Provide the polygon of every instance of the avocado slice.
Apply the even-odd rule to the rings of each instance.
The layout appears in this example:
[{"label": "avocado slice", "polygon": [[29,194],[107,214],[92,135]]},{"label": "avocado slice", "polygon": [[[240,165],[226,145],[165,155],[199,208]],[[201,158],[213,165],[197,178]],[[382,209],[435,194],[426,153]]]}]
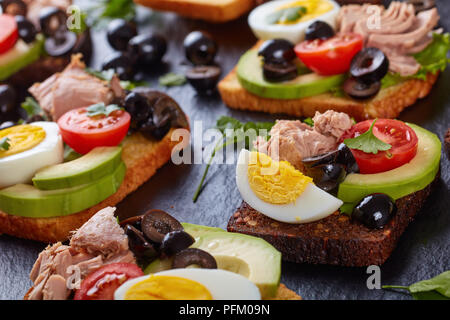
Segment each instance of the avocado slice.
[{"label": "avocado slice", "polygon": [[183,227],[185,232],[189,233],[192,237],[197,238],[203,235],[208,232],[227,232],[221,228],[205,226],[188,223],[181,223]]},{"label": "avocado slice", "polygon": [[34,218],[45,218],[69,215],[89,208],[99,203],[117,191],[124,179],[126,170],[126,165],[122,162],[112,174],[107,175],[100,179],[91,183],[76,187],[57,190],[43,191],[38,189],[31,185],[20,184],[4,189],[0,191],[0,210],[12,215]]},{"label": "avocado slice", "polygon": [[380,173],[374,174],[351,174],[339,185],[338,198],[345,202],[345,206],[353,206],[366,196],[373,193],[384,193],[390,196],[394,199],[398,199],[423,189],[434,180],[439,168],[441,153],[441,143],[439,139],[436,135],[429,131],[416,125],[407,123],[415,132],[418,138],[418,148],[416,156],[408,163],[395,169]]},{"label": "avocado slice", "polygon": [[44,37],[42,34],[38,34],[35,41],[31,44],[27,44],[21,40],[18,40],[14,48],[5,53],[0,56],[0,82],[8,78],[23,68],[34,62],[39,59],[44,52]]},{"label": "avocado slice", "polygon": [[321,76],[315,73],[310,73],[302,74],[293,80],[279,83],[274,83],[266,81],[263,76],[262,65],[261,59],[258,55],[256,49],[251,49],[244,54],[240,59],[237,66],[237,76],[241,85],[248,91],[253,94],[263,98],[284,99],[298,99],[316,95],[330,91],[333,88],[342,84],[345,79],[345,74],[330,76]]},{"label": "avocado slice", "polygon": [[35,187],[42,190],[54,190],[74,187],[90,183],[98,180],[105,176],[113,173],[122,162],[121,157],[122,147],[97,147],[85,155],[75,160],[68,162],[47,167],[38,171],[32,180]]}]

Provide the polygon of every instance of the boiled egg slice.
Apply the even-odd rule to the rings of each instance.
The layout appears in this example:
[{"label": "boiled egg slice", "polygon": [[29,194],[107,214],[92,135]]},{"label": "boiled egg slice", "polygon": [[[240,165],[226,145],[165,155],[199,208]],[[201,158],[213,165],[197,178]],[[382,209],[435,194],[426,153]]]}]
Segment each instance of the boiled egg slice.
[{"label": "boiled egg slice", "polygon": [[243,199],[247,203],[253,208],[263,214],[275,220],[282,222],[295,224],[313,222],[324,218],[335,212],[343,203],[342,201],[314,185],[311,178],[305,176],[286,161],[275,161],[265,154],[250,151],[243,149],[240,153],[236,170],[236,183]]},{"label": "boiled egg slice", "polygon": [[62,138],[57,124],[53,122],[35,122],[30,124],[19,125],[0,130],[0,139],[7,139],[9,146],[7,149],[0,149],[0,188],[8,187],[16,184],[25,183],[29,183],[36,172],[46,166],[62,163],[64,156],[64,150]]},{"label": "boiled egg slice", "polygon": [[[307,27],[312,23],[318,20],[324,21],[329,24],[334,28],[336,27],[336,20],[340,7],[335,1],[331,0],[278,0],[268,2],[255,8],[250,14],[248,18],[248,22],[252,30],[256,37],[262,40],[279,39],[285,39],[291,41],[294,45],[304,40]],[[306,13],[301,16],[298,20],[292,22],[276,23],[271,23],[270,16],[280,10],[287,8],[292,8],[300,5],[306,9]]]},{"label": "boiled egg slice", "polygon": [[128,280],[117,289],[114,294],[115,300],[261,300],[260,292],[257,286],[241,275],[228,271],[217,269],[206,269],[186,268],[184,269],[173,269],[157,273]]}]

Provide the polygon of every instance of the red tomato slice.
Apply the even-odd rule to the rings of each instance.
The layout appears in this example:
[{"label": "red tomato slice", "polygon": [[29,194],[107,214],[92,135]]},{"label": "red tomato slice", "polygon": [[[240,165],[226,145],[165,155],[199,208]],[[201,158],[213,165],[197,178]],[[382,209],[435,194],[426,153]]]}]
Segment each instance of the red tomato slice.
[{"label": "red tomato slice", "polygon": [[0,17],[0,54],[2,54],[13,48],[18,38],[18,29],[16,21],[14,17],[10,15],[5,14],[1,14]]},{"label": "red tomato slice", "polygon": [[106,265],[90,274],[82,281],[80,289],[75,292],[74,300],[114,300],[114,292],[126,281],[133,278],[139,277],[144,275],[143,271],[135,264],[127,263],[115,263]]},{"label": "red tomato slice", "polygon": [[[402,121],[387,119],[378,119],[375,124],[373,130],[373,134],[379,139],[386,143],[390,144],[392,148],[386,151],[380,151],[376,154],[366,153],[360,150],[351,149],[352,153],[355,158],[360,170],[360,173],[365,174],[379,173],[394,169],[407,163],[413,159],[417,153],[418,143],[418,138],[414,131]],[[342,136],[341,140],[354,137],[368,131],[373,121],[374,120],[368,120],[357,123]]]},{"label": "red tomato slice", "polygon": [[96,147],[105,146],[117,146],[123,139],[126,135],[130,125],[131,117],[129,113],[123,110],[117,110],[113,112],[108,116],[103,115],[99,115],[92,117],[88,116],[87,112],[85,107],[69,111],[62,116],[57,122],[59,126],[64,142],[77,152],[83,154],[87,153]]},{"label": "red tomato slice", "polygon": [[318,39],[302,42],[295,46],[294,50],[299,58],[309,69],[321,75],[333,75],[345,73],[350,69],[350,65],[353,58],[363,47],[363,39],[362,35],[350,33],[351,34],[338,34],[331,38],[324,40]]}]

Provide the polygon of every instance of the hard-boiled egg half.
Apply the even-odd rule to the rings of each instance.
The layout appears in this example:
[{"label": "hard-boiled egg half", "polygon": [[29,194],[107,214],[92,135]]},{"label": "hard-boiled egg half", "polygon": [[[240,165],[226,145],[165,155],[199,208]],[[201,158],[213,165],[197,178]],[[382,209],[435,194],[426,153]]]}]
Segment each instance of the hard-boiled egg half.
[{"label": "hard-boiled egg half", "polygon": [[184,269],[175,269],[159,272],[154,274],[136,278],[127,281],[116,290],[114,296],[116,300],[261,300],[260,292],[257,286],[241,275],[228,271],[216,269],[206,269],[186,268]]},{"label": "hard-boiled egg half", "polygon": [[275,161],[265,154],[257,152],[253,152],[243,149],[240,153],[236,170],[236,180],[238,189],[242,196],[243,200],[256,210],[265,215],[277,221],[288,223],[306,223],[322,219],[330,215],[338,209],[343,203],[342,201],[314,185],[311,178],[304,175],[293,167],[288,161]]},{"label": "hard-boiled egg half", "polygon": [[19,125],[0,130],[0,141],[4,141],[0,147],[0,188],[6,187],[21,183],[29,183],[36,172],[46,166],[56,164],[63,162],[64,154],[63,142],[57,124],[53,122],[36,122],[29,124]]},{"label": "hard-boiled egg half", "polygon": [[260,40],[266,40],[279,38],[288,40],[295,44],[304,40],[306,28],[312,23],[317,20],[324,21],[334,28],[336,25],[336,20],[340,7],[335,1],[329,0],[278,0],[268,2],[254,9],[249,15],[248,22],[254,33]]}]

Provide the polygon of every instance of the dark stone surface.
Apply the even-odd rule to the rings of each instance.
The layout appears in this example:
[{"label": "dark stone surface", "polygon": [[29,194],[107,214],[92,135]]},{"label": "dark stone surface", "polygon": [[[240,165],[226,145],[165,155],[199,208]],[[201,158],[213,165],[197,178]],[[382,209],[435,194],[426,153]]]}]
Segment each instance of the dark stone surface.
[{"label": "dark stone surface", "polygon": [[[197,203],[192,203],[192,197],[203,172],[205,165],[175,165],[170,163],[165,166],[150,180],[117,207],[121,218],[139,214],[152,207],[166,210],[182,221],[225,228],[228,220],[242,200],[235,184],[235,165],[213,165],[206,180],[207,184]],[[169,39],[169,51],[165,58],[165,64],[149,72],[151,86],[165,91],[177,100],[192,120],[203,120],[203,130],[212,127],[219,115],[230,115],[244,121],[271,120],[282,118],[263,114],[234,111],[225,107],[218,96],[206,97],[198,96],[189,85],[167,89],[158,87],[157,77],[169,71],[181,72],[185,68],[182,41],[189,31],[203,28],[213,34],[221,46],[217,61],[223,68],[223,76],[231,69],[245,50],[251,47],[255,40],[247,26],[245,19],[223,25],[212,25],[180,18],[172,14],[152,13],[144,17],[149,23],[149,27],[142,28],[140,32],[157,31]],[[431,195],[422,211],[402,236],[398,246],[386,263],[381,268],[382,284],[408,284],[434,276],[450,268],[450,162],[443,152],[441,168],[442,178],[435,193]],[[366,286],[367,275],[365,268],[349,268],[287,263],[283,263],[282,282],[307,299],[410,299],[409,295],[381,290],[368,290]],[[0,299],[21,299],[31,284],[28,274],[39,252],[44,248],[44,244],[9,237],[3,234],[0,238]],[[429,96],[401,114],[400,119],[416,123],[436,133],[442,139],[450,123],[450,68],[441,75]],[[93,66],[98,67],[102,59],[111,51],[103,34],[95,34],[95,45]],[[450,5],[448,1],[437,1],[442,19],[441,23],[449,30]]]}]

